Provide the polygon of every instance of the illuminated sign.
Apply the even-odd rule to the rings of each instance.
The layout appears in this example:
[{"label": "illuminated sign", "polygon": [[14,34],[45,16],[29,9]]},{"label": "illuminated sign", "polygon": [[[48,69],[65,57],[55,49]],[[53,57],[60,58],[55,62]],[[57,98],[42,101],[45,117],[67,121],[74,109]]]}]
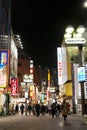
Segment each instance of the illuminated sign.
[{"label": "illuminated sign", "polygon": [[58,84],[61,85],[62,85],[62,52],[60,51],[62,51],[60,47],[58,47],[57,50],[57,59],[58,71]]},{"label": "illuminated sign", "polygon": [[6,50],[0,50],[0,88],[6,88],[8,84],[8,59],[9,61],[8,55],[8,51]]},{"label": "illuminated sign", "polygon": [[48,70],[48,80],[50,80],[50,70]]},{"label": "illuminated sign", "polygon": [[85,81],[85,67],[79,67],[78,70],[78,81],[80,82]]},{"label": "illuminated sign", "polygon": [[14,78],[15,79],[11,79],[11,84],[12,88],[11,95],[17,95],[18,89],[18,79]]},{"label": "illuminated sign", "polygon": [[33,68],[30,68],[30,73],[33,74]]},{"label": "illuminated sign", "polygon": [[86,39],[84,38],[67,38],[66,40],[65,38],[65,43],[68,44],[82,44],[86,43]]},{"label": "illuminated sign", "polygon": [[33,82],[33,74],[28,74],[30,75],[24,75],[23,80],[23,81],[28,83],[29,82]]},{"label": "illuminated sign", "polygon": [[0,51],[0,65],[6,65],[8,62],[8,52],[6,51]]},{"label": "illuminated sign", "polygon": [[25,98],[28,98],[28,92],[25,92]]}]

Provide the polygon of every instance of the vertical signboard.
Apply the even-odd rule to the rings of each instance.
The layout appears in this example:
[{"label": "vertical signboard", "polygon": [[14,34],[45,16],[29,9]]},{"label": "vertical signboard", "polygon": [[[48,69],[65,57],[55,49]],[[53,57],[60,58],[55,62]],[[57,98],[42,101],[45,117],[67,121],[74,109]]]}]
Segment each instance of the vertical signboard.
[{"label": "vertical signboard", "polygon": [[50,84],[50,70],[48,70],[48,84],[46,96],[47,96],[47,102],[49,98],[49,96]]},{"label": "vertical signboard", "polygon": [[86,83],[85,81],[84,86],[85,92],[84,90],[85,94],[85,99],[87,99],[87,81]]},{"label": "vertical signboard", "polygon": [[66,85],[66,96],[73,96],[72,83],[71,81],[70,83],[66,83],[65,87]]},{"label": "vertical signboard", "polygon": [[85,81],[85,67],[78,67],[78,82],[82,82]]},{"label": "vertical signboard", "polygon": [[12,76],[17,77],[17,69],[18,59],[18,55],[17,48],[15,44],[13,39],[11,39],[11,44],[10,51],[11,49],[10,54],[10,71],[11,75],[14,75]]},{"label": "vertical signboard", "polygon": [[18,79],[17,78],[13,78],[12,80],[11,78],[11,85],[12,87],[11,91],[11,95],[17,95],[18,91]]},{"label": "vertical signboard", "polygon": [[58,74],[58,85],[62,85],[62,55],[61,48],[59,46],[57,49],[57,62]]},{"label": "vertical signboard", "polygon": [[62,76],[63,74],[62,79],[62,84],[64,84],[68,79],[67,72],[68,74],[67,69],[67,56],[66,47],[62,47],[62,58],[63,56],[62,65]]},{"label": "vertical signboard", "polygon": [[8,86],[8,82],[9,70],[9,54],[7,50],[0,50],[0,88],[6,88]]}]

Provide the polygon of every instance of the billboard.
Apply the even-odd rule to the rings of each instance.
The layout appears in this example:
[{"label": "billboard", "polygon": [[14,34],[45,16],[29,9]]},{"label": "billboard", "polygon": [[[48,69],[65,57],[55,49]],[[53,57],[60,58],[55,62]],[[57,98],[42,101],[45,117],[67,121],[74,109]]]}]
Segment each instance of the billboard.
[{"label": "billboard", "polygon": [[6,88],[8,86],[8,82],[9,78],[8,80],[9,74],[9,51],[7,50],[0,50],[0,88]]},{"label": "billboard", "polygon": [[18,55],[17,48],[15,44],[13,39],[11,37],[11,46],[10,51],[11,49],[10,54],[10,72],[11,76],[17,77],[17,69],[18,59]]},{"label": "billboard", "polygon": [[82,82],[85,81],[85,67],[78,67],[78,82]]},{"label": "billboard", "polygon": [[57,50],[57,62],[58,74],[58,85],[62,85],[62,51],[60,47],[58,47]]},{"label": "billboard", "polygon": [[13,96],[17,95],[18,91],[18,79],[17,78],[13,78],[12,80],[11,78],[11,87],[12,87],[11,91],[11,95],[15,95]]},{"label": "billboard", "polygon": [[72,82],[69,82],[65,84],[66,90],[66,96],[73,96],[73,91],[72,86]]}]

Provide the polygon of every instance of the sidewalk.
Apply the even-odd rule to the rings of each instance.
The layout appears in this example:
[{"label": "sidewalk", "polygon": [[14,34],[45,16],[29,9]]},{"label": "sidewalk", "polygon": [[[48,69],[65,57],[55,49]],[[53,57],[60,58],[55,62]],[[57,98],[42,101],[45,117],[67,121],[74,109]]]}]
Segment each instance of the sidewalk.
[{"label": "sidewalk", "polygon": [[83,124],[87,125],[87,115],[85,115],[81,118],[83,118]]},{"label": "sidewalk", "polygon": [[85,125],[87,125],[87,115],[82,116],[82,114],[72,114],[72,116],[74,116],[78,118],[79,118],[80,121]]},{"label": "sidewalk", "polygon": [[5,117],[12,116],[16,116],[18,114],[2,114],[4,115],[0,115],[0,118]]}]

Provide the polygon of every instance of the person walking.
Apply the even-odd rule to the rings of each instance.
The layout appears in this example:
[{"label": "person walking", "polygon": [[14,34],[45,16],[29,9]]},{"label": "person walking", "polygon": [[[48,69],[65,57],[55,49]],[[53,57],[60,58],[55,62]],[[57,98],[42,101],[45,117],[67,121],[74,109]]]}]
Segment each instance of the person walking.
[{"label": "person walking", "polygon": [[44,115],[45,115],[45,106],[42,102],[41,107],[41,114]]},{"label": "person walking", "polygon": [[23,103],[20,107],[21,112],[22,116],[24,112],[24,107]]},{"label": "person walking", "polygon": [[66,99],[64,99],[61,107],[62,107],[62,115],[64,119],[64,122],[66,120],[68,112],[68,102],[67,104]]},{"label": "person walking", "polygon": [[51,105],[52,104],[48,103],[48,112],[50,116],[51,114]]},{"label": "person walking", "polygon": [[28,109],[27,107],[29,114],[30,115],[32,111],[32,107],[30,103],[29,102]]},{"label": "person walking", "polygon": [[19,108],[18,104],[16,104],[15,109],[15,113],[18,114],[19,112]]},{"label": "person walking", "polygon": [[56,104],[54,102],[51,106],[51,109],[52,117],[53,119],[55,115],[56,117]]},{"label": "person walking", "polygon": [[59,118],[60,110],[60,104],[58,102],[56,105],[56,117]]},{"label": "person walking", "polygon": [[14,116],[15,113],[14,104],[12,104],[11,108],[11,112]]},{"label": "person walking", "polygon": [[38,117],[40,114],[40,104],[37,102],[35,106],[36,116]]},{"label": "person walking", "polygon": [[33,104],[32,108],[32,112],[34,116],[36,115],[35,104]]}]

